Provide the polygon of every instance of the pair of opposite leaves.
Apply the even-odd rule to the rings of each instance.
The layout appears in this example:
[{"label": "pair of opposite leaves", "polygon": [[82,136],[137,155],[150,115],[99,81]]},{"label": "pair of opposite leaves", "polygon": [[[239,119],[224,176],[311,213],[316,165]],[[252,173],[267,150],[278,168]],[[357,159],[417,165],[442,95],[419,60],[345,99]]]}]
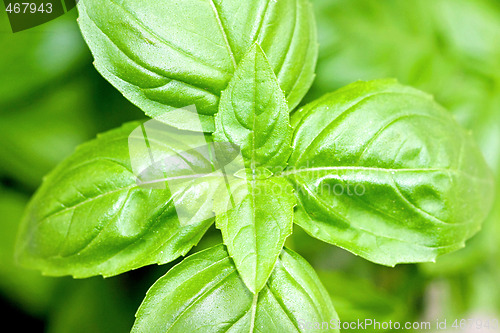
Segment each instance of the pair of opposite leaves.
[{"label": "pair of opposite leaves", "polygon": [[[300,318],[321,322],[332,319],[334,312],[312,269],[288,250],[281,252],[294,221],[313,236],[381,264],[428,261],[462,246],[478,230],[490,207],[493,188],[490,173],[472,140],[439,105],[424,93],[389,80],[359,82],[324,97],[295,112],[289,122],[289,112],[299,103],[312,81],[317,52],[313,15],[307,1],[141,1],[112,1],[104,4],[88,0],[79,3],[81,29],[95,56],[98,70],[132,101],[150,115],[182,129],[192,129],[193,118],[173,111],[177,106],[196,104],[204,131],[215,133],[209,140],[235,143],[240,148],[250,180],[244,183],[245,193],[232,210],[216,215],[216,226],[221,229],[230,260],[224,248],[217,247],[187,259],[153,287],[139,313],[136,329],[143,332],[154,325],[182,328],[182,321],[204,313],[208,320],[191,323],[238,331],[240,326],[258,328],[266,321],[266,313],[283,314],[274,324],[284,329],[296,328]],[[46,178],[25,213],[18,245],[19,257],[26,265],[52,275],[90,276],[99,274],[109,276],[154,263],[166,263],[190,251],[213,222],[212,217],[195,223],[179,223],[175,207],[212,212],[222,200],[213,200],[217,184],[193,181],[177,191],[142,188],[137,184],[128,153],[130,134],[141,123],[130,123],[80,147]],[[214,302],[224,309],[235,304],[224,303],[235,297],[242,302],[222,321],[212,322],[203,302]],[[192,295],[171,308],[160,306],[162,297],[178,298],[182,294]],[[184,167],[194,169],[200,164],[214,164],[195,153]],[[159,145],[169,154],[173,148],[165,141]],[[345,188],[363,188],[362,194],[347,192]],[[192,133],[185,132],[177,140],[188,141]],[[266,177],[251,178],[257,173]],[[285,295],[293,290],[293,297]]]}]

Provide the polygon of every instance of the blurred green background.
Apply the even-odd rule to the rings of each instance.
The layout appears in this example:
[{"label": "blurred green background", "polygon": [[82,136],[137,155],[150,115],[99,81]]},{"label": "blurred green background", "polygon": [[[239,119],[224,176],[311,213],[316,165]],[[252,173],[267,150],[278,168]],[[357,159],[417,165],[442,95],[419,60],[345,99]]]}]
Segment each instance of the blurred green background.
[{"label": "blurred green background", "polygon": [[[128,120],[144,118],[143,113],[127,101],[94,70],[90,54],[78,30],[75,11],[37,28],[12,34],[3,5],[0,5],[0,84],[0,217],[2,225],[0,236],[0,292],[4,321],[15,323],[16,330],[44,332],[128,332],[133,322],[135,312],[150,285],[172,265],[149,267],[108,279],[96,278],[81,280],[42,277],[39,273],[15,267],[12,257],[14,240],[24,206],[47,172],[72,152],[77,145]],[[500,0],[311,0],[315,6],[320,40],[320,53],[316,80],[305,101],[310,100],[357,80],[392,77],[430,93],[454,114],[457,120],[474,134],[491,168],[500,177]],[[465,249],[440,258],[436,264],[403,265],[392,268],[377,266],[337,248],[312,239],[297,227],[287,244],[303,255],[318,271],[331,296],[341,319],[347,321],[368,318],[384,321],[428,321],[470,318],[500,318],[500,202],[498,198],[494,210],[479,234],[469,241]],[[219,232],[213,229],[195,251],[220,241]]]}]

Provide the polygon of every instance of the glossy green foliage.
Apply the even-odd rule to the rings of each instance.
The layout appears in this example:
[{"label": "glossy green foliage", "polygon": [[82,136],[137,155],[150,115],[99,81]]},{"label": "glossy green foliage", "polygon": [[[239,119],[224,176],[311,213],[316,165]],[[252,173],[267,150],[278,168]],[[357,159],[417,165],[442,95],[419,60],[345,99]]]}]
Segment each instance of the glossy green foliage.
[{"label": "glossy green foliage", "polygon": [[227,89],[223,91],[218,112],[216,116],[216,130],[214,134],[215,140],[224,142],[228,141],[236,145],[240,148],[246,167],[254,170],[258,167],[284,167],[291,152],[291,144],[292,130],[289,124],[289,116],[285,98],[266,56],[259,45],[255,44],[240,63]]},{"label": "glossy green foliage", "polygon": [[[17,247],[18,257],[23,264],[49,275],[111,276],[154,263],[164,264],[186,254],[201,238],[214,221],[221,232],[224,244],[187,258],[153,285],[138,313],[133,331],[283,332],[326,331],[313,323],[334,322],[337,318],[329,296],[308,264],[296,254],[283,248],[294,221],[314,237],[346,249],[373,262],[391,266],[400,263],[434,261],[437,256],[459,248],[478,231],[489,210],[493,195],[493,179],[470,134],[461,129],[452,117],[427,94],[391,80],[359,82],[318,99],[289,116],[305,94],[312,81],[317,52],[315,22],[308,0],[253,1],[219,0],[152,1],[115,0],[104,3],[93,0],[79,2],[80,28],[95,58],[95,66],[108,81],[149,116],[174,127],[198,132],[160,130],[153,122],[130,123],[78,148],[75,153],[49,174],[26,210]],[[361,282],[329,274],[331,295],[348,318],[376,313],[382,317],[400,316],[397,301]],[[354,71],[324,70],[329,77],[341,81],[344,75],[359,75]]]},{"label": "glossy green foliage", "polygon": [[296,222],[315,237],[337,245],[374,262],[391,266],[398,263],[432,261],[439,255],[463,247],[466,240],[476,233],[490,210],[494,191],[492,176],[471,136],[459,127],[450,115],[429,96],[417,90],[400,85],[391,79],[355,83],[311,103],[298,112],[295,119],[294,150],[289,162],[291,170],[286,173],[296,185],[299,199]]},{"label": "glossy green foliage", "polygon": [[[490,167],[494,170],[498,181],[500,174],[500,64],[500,43],[500,9],[498,0],[438,0],[434,1],[418,0],[414,1],[398,0],[379,1],[349,0],[313,0],[319,30],[320,52],[317,70],[317,78],[308,99],[312,99],[359,79],[367,80],[382,77],[394,77],[402,82],[430,93],[453,114],[462,126],[471,131]],[[498,293],[488,280],[492,278],[496,281],[500,280],[497,267],[498,260],[500,215],[496,207],[500,207],[499,187],[494,204],[496,213],[492,214],[483,224],[482,230],[468,242],[464,249],[439,257],[436,263],[423,264],[427,279],[439,279],[437,290],[449,292],[449,302],[439,302],[432,307],[447,311],[453,308],[453,314],[448,318],[469,317],[471,311],[498,312],[500,308]],[[496,302],[495,308],[487,306]],[[483,304],[476,307],[472,303]],[[479,296],[482,301],[475,301]],[[445,315],[438,314],[440,319]]]},{"label": "glossy green foliage", "polygon": [[[81,146],[47,177],[31,201],[25,213],[17,245],[19,260],[26,266],[39,269],[47,275],[72,275],[76,277],[86,277],[94,275],[110,276],[153,263],[166,263],[184,254],[197,243],[206,230],[213,222],[211,205],[203,206],[198,197],[215,189],[209,181],[193,184],[189,189],[180,189],[173,194],[167,189],[142,187],[138,185],[137,178],[133,172],[129,155],[129,140],[144,140],[143,136],[128,137],[141,123],[127,123],[120,128],[101,135],[95,140]],[[174,206],[182,202],[186,209],[191,208],[207,218],[180,224]],[[144,158],[139,159],[143,170],[151,164],[145,151]],[[170,145],[166,144],[162,148],[165,154],[170,153]],[[178,137],[180,141],[189,139],[189,133],[186,138]],[[200,158],[197,154],[193,159]]]},{"label": "glossy green foliage", "polygon": [[148,115],[180,128],[192,129],[191,124],[168,112],[180,107],[196,104],[204,131],[214,131],[213,116],[217,111],[221,91],[225,89],[240,61],[253,43],[258,42],[264,50],[292,109],[299,103],[312,83],[317,56],[316,28],[312,8],[308,0],[254,1],[187,0],[183,1],[163,0],[126,0],[102,2],[94,0],[82,0],[78,5],[80,16],[79,21],[82,32],[95,58],[95,65],[99,72],[129,99]]},{"label": "glossy green foliage", "polygon": [[[290,250],[284,249],[270,278],[260,293],[254,295],[246,288],[224,246],[217,246],[189,257],[156,282],[149,291],[137,314],[133,332],[187,332],[304,332],[300,324],[302,320],[320,323],[334,321],[338,318],[328,297],[315,272],[305,260]],[[338,330],[314,330],[307,330],[313,332],[338,332]]]}]

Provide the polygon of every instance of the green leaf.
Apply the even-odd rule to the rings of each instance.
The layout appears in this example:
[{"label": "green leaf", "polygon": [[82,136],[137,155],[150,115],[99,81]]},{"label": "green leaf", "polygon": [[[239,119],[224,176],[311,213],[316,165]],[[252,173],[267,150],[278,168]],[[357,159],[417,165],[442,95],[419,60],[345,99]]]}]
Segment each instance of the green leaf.
[{"label": "green leaf", "polygon": [[259,180],[248,182],[242,182],[242,188],[232,196],[241,196],[241,191],[246,194],[239,204],[232,209],[223,214],[216,214],[216,227],[221,229],[224,241],[241,277],[247,286],[253,293],[257,293],[263,288],[271,273],[284,244],[286,238],[292,233],[293,219],[293,208],[296,204],[296,200],[293,194],[293,189],[285,179],[272,178],[265,180]]},{"label": "green leaf", "polygon": [[253,170],[260,166],[271,167],[284,167],[291,152],[290,144],[292,135],[292,130],[289,124],[289,116],[285,98],[281,90],[271,67],[265,55],[260,46],[256,43],[240,63],[226,90],[222,92],[221,102],[219,108],[219,112],[216,116],[216,130],[214,134],[215,140],[224,142],[229,141],[239,147],[245,160],[245,165]]},{"label": "green leaf", "polygon": [[[302,326],[304,322],[327,322],[339,320],[327,293],[316,274],[306,261],[295,253],[287,249],[283,250],[275,269],[263,290],[255,296],[246,288],[228,254],[223,246],[218,246],[190,256],[157,281],[148,292],[136,315],[137,319],[131,332],[288,332],[305,332]],[[338,330],[306,330],[313,332],[338,332]]]},{"label": "green leaf", "polygon": [[313,236],[344,248],[373,262],[392,266],[398,263],[433,261],[437,256],[463,247],[465,241],[477,232],[491,207],[494,188],[492,176],[471,136],[458,126],[451,116],[428,95],[417,90],[400,85],[392,79],[364,82],[358,82],[309,104],[293,119],[296,126],[293,143],[294,151],[289,161],[290,169],[285,173],[295,184],[299,202],[295,221]]},{"label": "green leaf", "polygon": [[[213,221],[213,192],[217,191],[220,180],[197,177],[197,173],[213,167],[210,161],[196,150],[186,153],[187,161],[184,165],[176,165],[178,174],[189,176],[185,186],[174,187],[164,179],[154,182],[158,184],[163,183],[163,187],[144,183],[134,170],[148,170],[152,162],[149,158],[148,150],[128,152],[132,142],[144,143],[145,137],[140,130],[155,131],[137,122],[127,124],[120,128],[101,135],[96,139],[79,147],[73,154],[48,175],[28,206],[24,216],[17,245],[17,251],[20,262],[27,267],[41,270],[48,275],[72,275],[79,278],[97,275],[109,276],[154,263],[165,263],[187,253],[199,240]],[[150,146],[153,155],[159,159],[163,156],[170,156],[177,148],[190,141],[193,134],[176,133],[176,140],[167,136],[165,140]],[[179,212],[184,212],[182,220],[178,218]]]},{"label": "green leaf", "polygon": [[131,101],[142,109],[148,115],[184,129],[192,129],[179,114],[168,114],[174,109],[195,104],[204,130],[214,131],[213,115],[217,113],[220,94],[226,87],[238,64],[253,43],[258,42],[264,50],[286,96],[291,111],[300,102],[312,83],[318,48],[315,23],[312,8],[308,0],[260,0],[256,1],[186,0],[182,1],[166,0],[119,0],[103,2],[94,0],[83,0],[78,3],[80,28],[95,58],[95,65],[100,73]]}]

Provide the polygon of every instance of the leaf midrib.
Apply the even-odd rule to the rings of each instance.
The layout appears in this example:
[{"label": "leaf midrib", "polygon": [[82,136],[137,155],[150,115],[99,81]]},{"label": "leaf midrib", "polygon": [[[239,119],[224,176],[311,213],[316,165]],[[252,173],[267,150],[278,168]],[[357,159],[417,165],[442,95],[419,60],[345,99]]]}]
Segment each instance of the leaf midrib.
[{"label": "leaf midrib", "polygon": [[214,0],[208,0],[213,11],[215,15],[219,29],[220,29],[226,45],[225,45],[230,56],[234,69],[235,71],[237,67],[237,63],[235,59],[234,53],[229,42],[229,39],[221,20],[221,18],[218,10],[214,2]]},{"label": "leaf midrib", "polygon": [[485,179],[474,176],[469,174],[462,170],[449,169],[443,168],[402,168],[398,169],[390,168],[364,167],[358,166],[340,166],[336,167],[319,167],[315,168],[293,169],[289,171],[285,171],[275,177],[285,177],[298,174],[312,172],[310,173],[325,171],[366,171],[389,172],[440,172],[460,174],[464,175],[470,178],[478,181],[483,182],[489,183],[489,179]]}]

